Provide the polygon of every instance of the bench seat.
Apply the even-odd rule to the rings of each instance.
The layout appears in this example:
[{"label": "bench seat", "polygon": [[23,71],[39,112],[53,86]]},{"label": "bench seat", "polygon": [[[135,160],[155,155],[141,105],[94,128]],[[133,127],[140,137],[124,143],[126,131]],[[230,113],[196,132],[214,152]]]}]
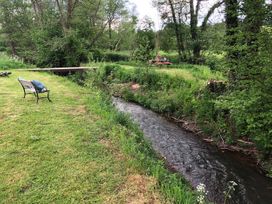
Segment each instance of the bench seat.
[{"label": "bench seat", "polygon": [[27,94],[34,94],[34,96],[35,96],[37,100],[36,99],[37,104],[40,98],[44,98],[45,97],[40,97],[39,94],[43,93],[47,93],[46,99],[47,98],[49,102],[52,102],[49,95],[50,95],[50,90],[46,88],[46,87],[41,90],[37,89],[31,81],[20,78],[18,78],[18,80],[22,87],[24,92],[24,98],[25,98]]}]

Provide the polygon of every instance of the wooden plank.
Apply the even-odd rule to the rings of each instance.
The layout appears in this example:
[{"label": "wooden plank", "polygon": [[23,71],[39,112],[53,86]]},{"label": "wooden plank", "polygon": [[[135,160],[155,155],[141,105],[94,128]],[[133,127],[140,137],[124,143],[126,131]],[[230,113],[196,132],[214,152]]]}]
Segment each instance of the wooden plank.
[{"label": "wooden plank", "polygon": [[18,69],[21,71],[31,71],[42,72],[46,71],[51,72],[77,72],[90,71],[95,70],[98,68],[90,67],[58,67],[54,68],[39,68],[23,69]]}]

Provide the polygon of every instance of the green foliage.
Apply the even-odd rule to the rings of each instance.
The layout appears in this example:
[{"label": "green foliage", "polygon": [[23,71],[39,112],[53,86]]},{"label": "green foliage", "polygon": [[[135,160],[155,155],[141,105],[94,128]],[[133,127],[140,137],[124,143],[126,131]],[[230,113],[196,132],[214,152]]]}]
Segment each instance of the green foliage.
[{"label": "green foliage", "polygon": [[104,77],[112,77],[112,74],[114,74],[114,72],[118,70],[119,68],[120,70],[120,66],[116,65],[106,65],[105,67],[104,65],[103,72],[102,70]]},{"label": "green foliage", "polygon": [[136,40],[136,46],[137,46],[133,56],[135,60],[139,61],[146,62],[151,59],[154,55],[153,50],[154,52],[155,44],[155,35],[153,31],[151,30],[138,30]]},{"label": "green foliage", "polygon": [[104,60],[107,62],[112,62],[125,61],[129,61],[130,57],[128,53],[115,52],[107,51],[109,52],[105,52],[104,55]]},{"label": "green foliage", "polygon": [[0,52],[5,52],[7,48],[6,45],[4,38],[4,36],[0,34]]},{"label": "green foliage", "polygon": [[95,49],[91,50],[88,54],[88,59],[91,63],[91,61],[97,62],[101,62],[104,61],[104,56],[103,52],[99,49]]},{"label": "green foliage", "polygon": [[[135,28],[137,19],[129,15],[125,6],[126,1],[121,0],[101,1],[96,0],[92,1],[87,0],[82,2],[74,1],[67,5],[67,1],[61,1],[59,6],[55,3],[48,1],[39,2],[37,1],[22,1],[24,0],[15,1],[1,0],[0,17],[1,28],[0,45],[0,49],[4,49],[14,56],[18,56],[28,63],[35,64],[40,67],[60,67],[79,66],[81,62],[87,62],[88,60],[103,61],[118,61],[120,60],[127,61],[129,56],[113,52],[97,53],[96,50],[103,49],[113,49],[118,50],[122,43],[132,42],[135,36]],[[114,29],[110,29],[111,36],[108,40],[108,33],[105,27],[113,24],[117,20],[122,19],[116,28],[114,24]],[[93,50],[95,52],[88,53]]]},{"label": "green foliage", "polygon": [[[125,68],[106,65],[101,70],[103,76],[102,78],[105,82],[110,83],[114,88],[114,84],[135,82],[141,85],[140,91],[132,92],[130,88],[121,88],[112,89],[120,94],[127,100],[137,102],[157,112],[175,116],[175,117],[186,116],[190,117],[196,115],[199,121],[207,121],[207,117],[214,118],[214,96],[209,96],[208,92],[201,96],[199,94],[199,89],[204,86],[200,79],[206,80],[211,77],[217,78],[218,76],[209,72],[207,68],[203,69],[204,68],[196,66],[190,68],[191,77],[196,77],[200,80],[195,80],[183,78],[182,75],[173,74],[167,70],[155,70],[152,68],[131,68],[127,69]],[[207,105],[201,106],[206,103]]]},{"label": "green foliage", "polygon": [[225,67],[226,63],[225,54],[222,52],[217,53],[209,52],[210,51],[206,52],[205,51],[204,56],[205,61],[204,63],[208,66],[209,66],[211,70],[214,70],[224,72]]},{"label": "green foliage", "polygon": [[161,55],[167,58],[170,62],[175,64],[179,64],[179,57],[177,53],[175,52],[163,52]]},{"label": "green foliage", "polygon": [[202,35],[203,41],[204,41],[203,45],[203,49],[212,52],[219,52],[219,53],[225,50],[225,39],[226,27],[225,23],[218,23],[216,24],[208,25],[206,30],[205,31]]},{"label": "green foliage", "polygon": [[[271,82],[272,74],[271,66],[272,67],[271,55],[272,49],[272,30],[268,27],[263,27],[261,32],[258,36],[256,43],[251,46],[258,47],[258,53],[249,52],[241,57],[238,62],[239,68],[236,69],[238,81],[236,83],[236,87],[232,87],[232,92],[221,98],[217,103],[218,107],[222,109],[228,110],[235,123],[235,127],[242,137],[243,136],[249,137],[255,142],[259,149],[267,155],[271,154],[272,150],[272,140],[271,129],[272,121],[271,117],[272,101],[271,96],[272,80]],[[248,50],[253,49],[250,47],[245,47],[242,49]]]},{"label": "green foliage", "polygon": [[[38,31],[34,34],[34,41],[37,47],[37,52],[35,61],[39,67],[68,67],[79,66],[81,61],[83,61],[87,59],[86,53],[81,42],[78,37],[76,32],[70,32],[64,35],[61,30],[53,26],[48,32],[44,32]],[[53,40],[48,41],[49,38],[52,38]]]},{"label": "green foliage", "polygon": [[127,52],[108,51],[103,51],[98,49],[95,49],[90,52],[88,57],[89,59],[89,61],[102,62],[117,62],[121,61],[126,62],[130,60],[130,54]]},{"label": "green foliage", "polygon": [[265,101],[264,99],[258,90],[253,89],[246,91],[247,90],[234,92],[228,96],[223,98],[217,102],[217,107],[221,109],[229,110],[232,118],[235,123],[237,131],[239,132],[241,136],[246,136],[255,141],[260,150],[261,150],[266,154],[270,154],[272,147],[272,139],[271,128],[272,122],[271,118],[272,114],[271,109],[271,103],[268,97]]},{"label": "green foliage", "polygon": [[0,70],[4,70],[13,69],[32,67],[32,65],[28,65],[24,63],[20,60],[9,57],[5,54],[4,53],[0,53]]},{"label": "green foliage", "polygon": [[162,30],[158,31],[157,35],[159,40],[159,46],[161,50],[168,52],[174,50],[176,50],[176,40],[174,24],[173,23],[169,23],[165,25],[165,26]]}]

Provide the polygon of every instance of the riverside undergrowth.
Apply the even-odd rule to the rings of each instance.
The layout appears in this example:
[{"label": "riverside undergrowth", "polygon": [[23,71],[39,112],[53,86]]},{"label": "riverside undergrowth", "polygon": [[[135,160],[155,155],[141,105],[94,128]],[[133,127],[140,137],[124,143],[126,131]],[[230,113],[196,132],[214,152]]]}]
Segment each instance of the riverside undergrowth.
[{"label": "riverside undergrowth", "polygon": [[[146,67],[110,64],[104,64],[91,78],[95,78],[94,81],[110,91],[112,95],[119,96],[129,101],[136,102],[156,112],[181,120],[190,120],[200,128],[203,132],[221,145],[235,145],[233,147],[244,151],[255,156],[255,147],[259,148],[261,154],[265,149],[263,145],[263,140],[255,140],[253,136],[244,134],[246,131],[239,124],[243,118],[239,117],[240,121],[237,121],[234,114],[237,106],[233,106],[234,99],[222,105],[222,98],[225,99],[228,95],[226,78],[219,72],[211,71],[208,67],[202,66],[187,66],[183,70],[181,67],[177,68],[162,68]],[[214,82],[218,83],[210,85]],[[242,102],[239,107],[243,105]]]},{"label": "riverside undergrowth", "polygon": [[[220,80],[224,81],[224,77],[219,73],[213,73],[206,67],[191,67],[185,70],[183,69],[157,69],[151,68],[123,67],[116,65],[105,65],[100,68],[93,78],[95,83],[105,87],[114,95],[120,96],[129,101],[136,102],[156,112],[177,118],[187,118],[198,122],[205,132],[215,137],[219,135],[221,130],[213,128],[214,124],[218,119],[217,117],[218,111],[215,106],[215,100],[219,94],[210,92],[206,87],[207,83],[209,79]],[[131,85],[139,83],[139,88],[133,89]]]}]

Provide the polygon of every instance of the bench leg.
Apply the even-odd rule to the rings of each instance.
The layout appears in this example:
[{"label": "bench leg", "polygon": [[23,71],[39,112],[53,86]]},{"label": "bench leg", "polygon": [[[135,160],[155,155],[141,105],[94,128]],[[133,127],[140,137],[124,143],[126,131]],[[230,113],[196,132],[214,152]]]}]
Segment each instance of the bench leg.
[{"label": "bench leg", "polygon": [[27,97],[26,96],[25,88],[24,90],[23,88],[24,92],[24,97],[23,98]]},{"label": "bench leg", "polygon": [[36,93],[36,94],[36,98],[37,98],[36,102],[38,105],[39,97],[38,93]]},{"label": "bench leg", "polygon": [[49,96],[50,95],[50,91],[48,91],[47,94],[47,98],[49,102],[53,102],[52,101]]}]

